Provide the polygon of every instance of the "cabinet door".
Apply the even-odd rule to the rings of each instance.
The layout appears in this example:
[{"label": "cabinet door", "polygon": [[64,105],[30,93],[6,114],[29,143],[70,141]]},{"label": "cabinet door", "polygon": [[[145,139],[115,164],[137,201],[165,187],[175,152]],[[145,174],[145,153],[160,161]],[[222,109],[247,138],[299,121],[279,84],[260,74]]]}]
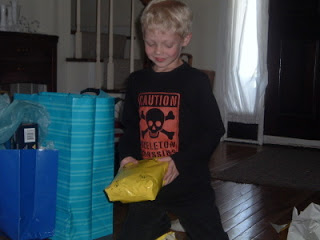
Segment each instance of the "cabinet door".
[{"label": "cabinet door", "polygon": [[313,140],[320,140],[320,98],[319,53],[320,49],[319,0],[306,0],[302,1],[294,0],[270,0],[270,8],[268,56],[268,61],[269,81],[266,94],[265,109],[265,135],[295,138]]},{"label": "cabinet door", "polygon": [[56,84],[57,78],[56,74],[57,68],[57,45],[58,37],[40,34],[13,32],[0,32],[0,90],[3,89],[9,92],[12,86],[18,84],[30,85],[37,84],[46,85],[47,91],[56,91]]}]

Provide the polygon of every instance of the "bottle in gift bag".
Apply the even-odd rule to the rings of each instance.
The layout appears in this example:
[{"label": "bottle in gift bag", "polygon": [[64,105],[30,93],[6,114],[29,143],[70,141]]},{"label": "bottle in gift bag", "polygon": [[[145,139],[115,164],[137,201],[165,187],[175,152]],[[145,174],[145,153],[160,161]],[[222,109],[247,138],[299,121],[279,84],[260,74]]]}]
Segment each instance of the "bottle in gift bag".
[{"label": "bottle in gift bag", "polygon": [[14,148],[17,149],[38,149],[38,125],[34,123],[22,123],[16,131],[14,137]]}]

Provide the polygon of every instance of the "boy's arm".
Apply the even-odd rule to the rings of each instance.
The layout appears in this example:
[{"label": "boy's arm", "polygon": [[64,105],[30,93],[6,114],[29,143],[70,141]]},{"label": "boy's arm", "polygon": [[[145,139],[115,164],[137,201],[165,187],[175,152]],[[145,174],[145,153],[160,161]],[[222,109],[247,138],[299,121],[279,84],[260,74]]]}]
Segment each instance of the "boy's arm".
[{"label": "boy's arm", "polygon": [[178,170],[179,171],[186,168],[191,168],[199,161],[206,161],[205,163],[207,164],[213,152],[218,145],[222,136],[226,132],[223,124],[218,106],[215,98],[212,93],[212,89],[208,78],[199,80],[193,87],[193,90],[191,94],[192,101],[198,103],[194,108],[194,119],[193,119],[199,130],[194,138],[188,140],[188,147],[183,149],[176,153],[171,156],[175,163]]},{"label": "boy's arm", "polygon": [[124,103],[122,119],[121,121],[124,128],[124,132],[120,139],[119,144],[119,156],[121,160],[129,156],[136,159],[140,159],[140,148],[139,125],[139,118],[137,106],[136,101],[133,96],[133,90],[132,85],[133,79],[129,78],[128,82],[128,86],[126,94]]}]

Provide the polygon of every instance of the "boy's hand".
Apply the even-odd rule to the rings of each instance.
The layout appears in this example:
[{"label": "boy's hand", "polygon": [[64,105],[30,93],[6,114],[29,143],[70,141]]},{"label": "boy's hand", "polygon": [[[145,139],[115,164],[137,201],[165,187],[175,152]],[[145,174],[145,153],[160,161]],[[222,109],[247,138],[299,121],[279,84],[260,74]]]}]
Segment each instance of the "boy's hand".
[{"label": "boy's hand", "polygon": [[137,164],[138,162],[139,161],[134,158],[130,156],[129,157],[125,157],[125,158],[121,160],[120,165],[120,166],[119,170],[124,167],[127,163],[132,163]]},{"label": "boy's hand", "polygon": [[166,173],[164,177],[164,186],[169,184],[179,175],[179,171],[178,171],[174,162],[172,158],[170,157],[164,157],[157,160],[163,162],[168,162],[168,168]]}]

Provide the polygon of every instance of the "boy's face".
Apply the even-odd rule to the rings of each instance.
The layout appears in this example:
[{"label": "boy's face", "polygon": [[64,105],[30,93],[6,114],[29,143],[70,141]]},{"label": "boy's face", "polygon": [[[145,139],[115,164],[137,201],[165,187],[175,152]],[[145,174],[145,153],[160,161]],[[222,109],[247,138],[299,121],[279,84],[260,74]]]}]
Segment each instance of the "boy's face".
[{"label": "boy's face", "polygon": [[154,63],[154,68],[153,66],[154,71],[159,72],[167,72],[171,71],[176,68],[182,64],[182,60],[180,58],[181,51],[183,47],[187,46],[191,38],[191,34],[184,38],[184,39],[180,37],[177,33],[169,31],[164,32],[160,30],[154,30],[146,29],[144,33],[145,52],[150,60]]}]

